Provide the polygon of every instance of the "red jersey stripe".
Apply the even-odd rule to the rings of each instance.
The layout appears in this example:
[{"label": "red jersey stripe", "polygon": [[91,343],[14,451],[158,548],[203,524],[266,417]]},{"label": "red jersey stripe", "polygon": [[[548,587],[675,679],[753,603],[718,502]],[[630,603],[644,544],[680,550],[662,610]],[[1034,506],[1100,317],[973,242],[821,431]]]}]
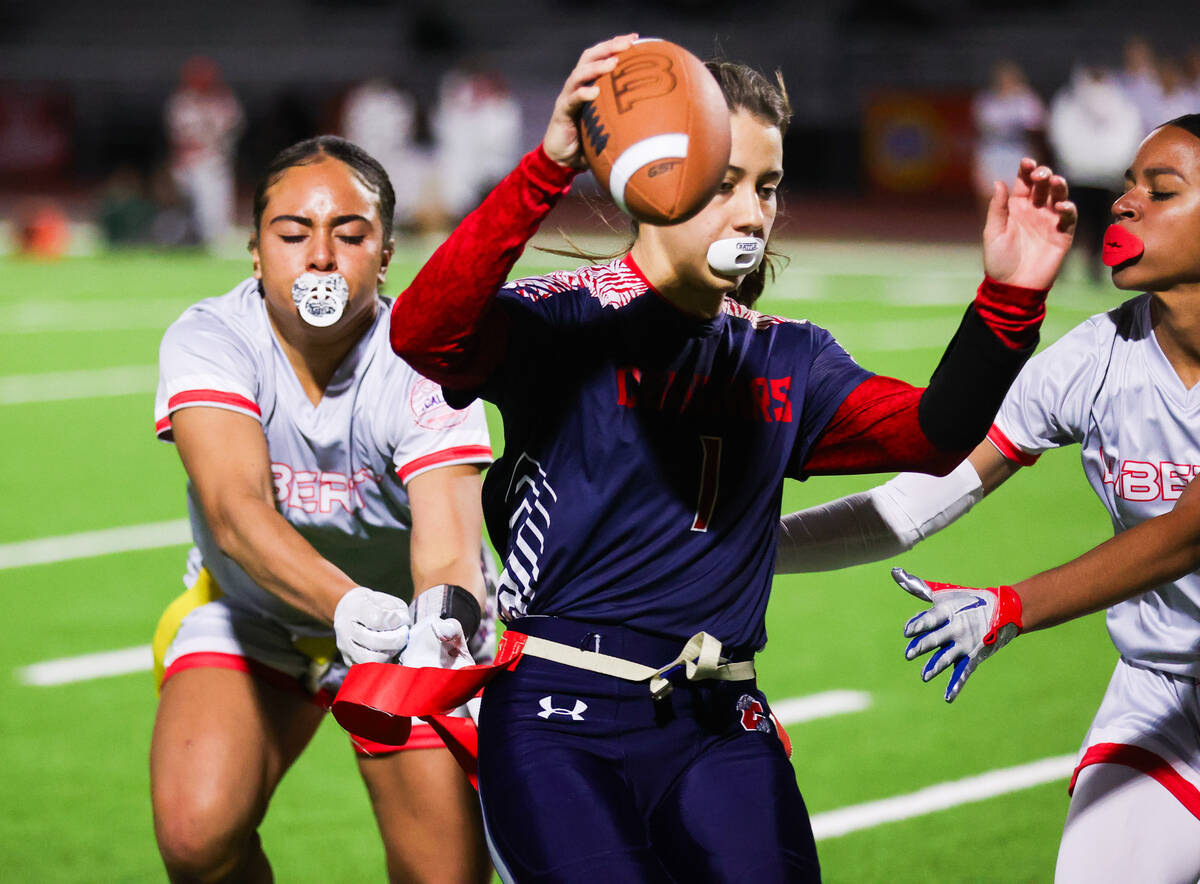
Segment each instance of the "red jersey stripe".
[{"label": "red jersey stripe", "polygon": [[251,412],[256,416],[261,417],[261,411],[258,405],[251,400],[238,394],[208,389],[183,391],[174,395],[168,400],[168,410],[174,410],[183,405],[201,403],[218,403],[244,409]]},{"label": "red jersey stripe", "polygon": [[280,690],[308,698],[315,704],[328,708],[332,699],[322,693],[315,695],[309,694],[298,679],[254,659],[236,654],[221,652],[195,652],[181,655],[164,672],[163,685],[174,675],[185,670],[199,668],[217,668],[244,672]]},{"label": "red jersey stripe", "polygon": [[1157,754],[1140,746],[1118,743],[1100,743],[1089,747],[1075,770],[1068,790],[1069,794],[1073,792],[1078,775],[1083,768],[1098,763],[1113,763],[1133,768],[1151,777],[1162,785],[1191,813],[1200,820],[1200,790],[1176,771],[1167,761]]},{"label": "red jersey stripe", "polygon": [[419,457],[397,468],[396,472],[402,482],[406,482],[416,473],[434,466],[438,466],[454,462],[467,462],[488,461],[492,460],[492,452],[490,447],[485,445],[464,445],[449,448]]},{"label": "red jersey stripe", "polygon": [[993,425],[988,432],[987,438],[1005,458],[1022,466],[1033,466],[1041,455],[1027,453],[1014,444],[997,426]]}]

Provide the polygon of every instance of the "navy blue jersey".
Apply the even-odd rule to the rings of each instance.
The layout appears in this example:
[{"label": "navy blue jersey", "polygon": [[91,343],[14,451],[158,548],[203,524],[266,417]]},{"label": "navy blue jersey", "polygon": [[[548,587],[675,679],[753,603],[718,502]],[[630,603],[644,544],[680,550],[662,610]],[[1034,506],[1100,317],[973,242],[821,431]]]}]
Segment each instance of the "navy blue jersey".
[{"label": "navy blue jersey", "polygon": [[651,289],[628,257],[610,264],[511,282],[496,295],[511,320],[506,356],[477,394],[498,405],[506,428],[504,456],[489,470],[484,489],[484,510],[492,540],[505,559],[499,598],[504,619],[541,614],[634,627],[647,633],[684,639],[704,629],[732,648],[755,650],[765,644],[764,616],[772,577],[783,477],[798,477],[814,443],[847,394],[869,376],[826,331],[807,322],[764,316],[727,299],[722,314],[708,321],[685,315]]}]

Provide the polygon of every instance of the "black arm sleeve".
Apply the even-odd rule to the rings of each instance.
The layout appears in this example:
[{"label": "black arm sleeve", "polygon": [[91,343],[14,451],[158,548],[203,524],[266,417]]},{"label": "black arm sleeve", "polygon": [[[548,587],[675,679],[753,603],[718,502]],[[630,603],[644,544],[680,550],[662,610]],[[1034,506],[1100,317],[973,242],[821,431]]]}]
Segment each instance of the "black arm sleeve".
[{"label": "black arm sleeve", "polygon": [[966,311],[958,329],[942,357],[918,406],[918,423],[932,444],[944,450],[971,449],[984,438],[1012,382],[1036,348],[1037,340],[1019,349],[1010,348],[990,329],[972,305]]}]

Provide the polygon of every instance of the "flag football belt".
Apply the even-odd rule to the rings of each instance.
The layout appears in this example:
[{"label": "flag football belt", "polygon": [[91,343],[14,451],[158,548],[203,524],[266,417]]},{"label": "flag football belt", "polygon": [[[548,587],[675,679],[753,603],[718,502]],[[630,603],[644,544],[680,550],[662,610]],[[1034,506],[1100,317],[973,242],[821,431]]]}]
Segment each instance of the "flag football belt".
[{"label": "flag football belt", "polygon": [[722,642],[703,631],[690,638],[675,659],[659,669],[607,654],[583,650],[562,643],[508,629],[499,642],[495,662],[450,669],[431,667],[407,667],[390,663],[361,663],[351,667],[330,709],[341,726],[352,733],[387,745],[402,745],[407,739],[411,716],[430,721],[472,700],[499,671],[514,669],[525,655],[634,682],[648,682],[649,693],[655,700],[667,696],[673,688],[670,679],[681,671],[688,681],[741,681],[755,678],[753,661],[730,662],[721,657]]},{"label": "flag football belt", "polygon": [[[522,654],[634,682],[648,681],[650,694],[656,700],[668,695],[673,688],[670,677],[681,670],[688,681],[716,680],[721,681],[741,681],[756,678],[753,661],[730,662],[721,657],[722,643],[707,632],[699,632],[689,639],[675,659],[658,669],[622,658],[602,653],[585,650],[547,639],[518,633],[514,636]],[[505,640],[512,633],[505,632]]]}]

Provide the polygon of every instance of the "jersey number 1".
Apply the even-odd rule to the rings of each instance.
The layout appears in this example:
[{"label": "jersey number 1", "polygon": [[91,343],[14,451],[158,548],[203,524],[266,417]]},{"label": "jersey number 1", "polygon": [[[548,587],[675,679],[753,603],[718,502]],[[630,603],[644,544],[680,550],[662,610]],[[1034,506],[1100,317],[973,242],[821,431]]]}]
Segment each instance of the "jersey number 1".
[{"label": "jersey number 1", "polygon": [[711,436],[700,436],[702,451],[701,473],[696,513],[691,527],[691,531],[706,532],[711,521],[717,499],[722,443],[721,437]]}]

